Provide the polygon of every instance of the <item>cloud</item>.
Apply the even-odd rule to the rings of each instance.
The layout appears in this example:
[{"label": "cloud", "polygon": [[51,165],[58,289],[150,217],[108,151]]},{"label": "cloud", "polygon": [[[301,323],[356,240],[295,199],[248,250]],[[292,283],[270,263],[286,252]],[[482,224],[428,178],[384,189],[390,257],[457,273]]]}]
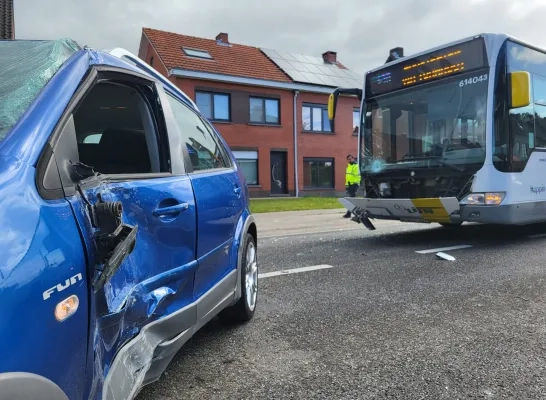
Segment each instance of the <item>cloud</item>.
[{"label": "cloud", "polygon": [[35,1],[15,0],[15,26],[17,38],[34,38],[45,39],[71,37],[81,44],[97,48],[125,47],[136,54],[143,26],[185,34],[213,38],[221,31],[229,33],[232,42],[318,56],[327,50],[337,51],[338,59],[356,72],[361,73],[384,63],[390,48],[401,46],[410,54],[460,38],[484,32],[497,32],[508,33],[546,48],[546,38],[540,32],[546,12],[546,2],[541,0],[345,0],[335,3],[328,0],[279,0],[269,1],[231,0],[160,0],[153,2],[146,0],[96,0],[92,2],[80,0],[59,0]]}]

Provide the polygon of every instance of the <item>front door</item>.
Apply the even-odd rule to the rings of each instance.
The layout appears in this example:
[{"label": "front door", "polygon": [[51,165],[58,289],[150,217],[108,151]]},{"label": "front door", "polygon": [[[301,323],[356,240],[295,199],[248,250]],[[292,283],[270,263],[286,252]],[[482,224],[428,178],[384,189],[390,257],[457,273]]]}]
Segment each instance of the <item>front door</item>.
[{"label": "front door", "polygon": [[[173,155],[178,149],[161,122],[163,114],[158,105],[159,92],[153,83],[123,84],[123,74],[115,74],[116,84],[110,83],[108,72],[102,72],[71,115],[63,129],[55,151],[55,158],[60,167],[67,199],[70,203],[86,246],[90,278],[94,280],[91,292],[91,323],[88,359],[95,377],[89,398],[95,398],[101,391],[101,382],[121,347],[139,334],[143,327],[193,303],[194,276],[197,269],[196,250],[197,213],[191,178],[178,166],[182,161]],[[195,314],[188,313],[184,318],[160,333],[167,339],[177,335],[195,324]],[[143,367],[151,360],[152,354],[144,354],[141,358],[130,360]],[[122,391],[131,389],[131,382],[122,387],[114,383],[110,385]],[[85,139],[92,134],[99,137],[92,141]],[[140,369],[131,377],[137,380],[140,376]]]},{"label": "front door", "polygon": [[271,173],[271,195],[283,195],[288,194],[287,175],[287,153],[279,151],[271,151],[270,155]]}]

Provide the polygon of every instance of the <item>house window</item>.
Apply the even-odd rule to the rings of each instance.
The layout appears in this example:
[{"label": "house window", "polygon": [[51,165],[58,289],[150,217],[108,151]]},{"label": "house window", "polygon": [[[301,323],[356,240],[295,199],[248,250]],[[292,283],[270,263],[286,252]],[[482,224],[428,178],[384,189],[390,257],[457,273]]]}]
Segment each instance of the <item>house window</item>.
[{"label": "house window", "polygon": [[334,180],[334,158],[304,158],[303,162],[304,176],[304,187],[307,189],[326,189],[335,187]]},{"label": "house window", "polygon": [[209,52],[203,50],[188,48],[183,47],[183,51],[187,56],[205,59],[212,59],[212,57]]},{"label": "house window", "polygon": [[250,122],[255,123],[269,124],[273,124],[278,125],[280,121],[279,116],[279,109],[280,103],[278,99],[263,98],[255,97],[250,97]]},{"label": "house window", "polygon": [[230,94],[203,92],[196,92],[196,104],[203,115],[210,120],[215,121],[230,121]]},{"label": "house window", "polygon": [[360,121],[360,111],[358,108],[354,108],[353,111],[353,134],[356,135],[357,135],[359,131]]},{"label": "house window", "polygon": [[316,132],[332,132],[330,121],[328,118],[327,106],[325,105],[304,104],[302,108],[302,119],[303,131]]},{"label": "house window", "polygon": [[236,157],[237,163],[245,178],[248,185],[258,185],[258,151],[233,151],[233,155]]}]

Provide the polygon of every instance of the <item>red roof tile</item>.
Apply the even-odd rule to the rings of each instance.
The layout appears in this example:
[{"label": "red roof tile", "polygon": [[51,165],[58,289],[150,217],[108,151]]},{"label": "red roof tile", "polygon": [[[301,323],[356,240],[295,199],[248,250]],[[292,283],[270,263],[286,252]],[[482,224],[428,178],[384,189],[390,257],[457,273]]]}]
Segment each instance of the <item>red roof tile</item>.
[{"label": "red roof tile", "polygon": [[[219,45],[215,40],[195,37],[147,28],[143,28],[144,33],[153,46],[164,63],[168,70],[175,68],[236,76],[286,82],[292,82],[279,67],[266,57],[258,48],[231,43],[231,46]],[[183,52],[183,47],[207,51],[213,59],[202,59],[186,56]]]}]

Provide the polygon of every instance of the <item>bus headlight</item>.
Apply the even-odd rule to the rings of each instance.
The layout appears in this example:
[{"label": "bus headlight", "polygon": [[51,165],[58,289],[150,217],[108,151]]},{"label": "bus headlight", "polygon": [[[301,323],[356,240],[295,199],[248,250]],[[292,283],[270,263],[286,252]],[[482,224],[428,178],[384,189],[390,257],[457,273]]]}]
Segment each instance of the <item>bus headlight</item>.
[{"label": "bus headlight", "polygon": [[505,192],[489,192],[487,193],[472,193],[470,194],[460,201],[460,205],[498,205],[504,200],[505,196]]}]

